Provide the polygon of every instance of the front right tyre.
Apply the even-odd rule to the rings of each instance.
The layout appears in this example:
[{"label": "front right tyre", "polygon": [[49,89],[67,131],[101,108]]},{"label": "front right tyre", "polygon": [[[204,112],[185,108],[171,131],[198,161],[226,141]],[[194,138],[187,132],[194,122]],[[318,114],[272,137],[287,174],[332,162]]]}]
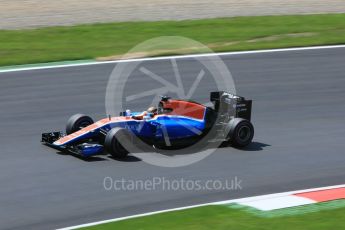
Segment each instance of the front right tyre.
[{"label": "front right tyre", "polygon": [[71,116],[68,121],[66,127],[66,134],[68,135],[78,131],[94,123],[93,119],[90,117],[83,114],[76,114],[72,116]]}]

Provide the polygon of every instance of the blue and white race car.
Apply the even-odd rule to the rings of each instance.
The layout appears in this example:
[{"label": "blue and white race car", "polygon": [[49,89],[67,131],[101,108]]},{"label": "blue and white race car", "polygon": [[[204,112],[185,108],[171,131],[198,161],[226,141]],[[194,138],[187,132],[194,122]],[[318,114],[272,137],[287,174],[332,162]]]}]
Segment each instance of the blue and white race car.
[{"label": "blue and white race car", "polygon": [[95,122],[88,116],[81,114],[74,115],[68,120],[66,128],[66,133],[58,132],[43,133],[41,142],[48,146],[59,150],[77,154],[84,157],[88,157],[106,152],[111,154],[114,158],[121,158],[126,157],[129,152],[128,144],[135,144],[138,140],[143,143],[156,149],[183,148],[191,145],[208,136],[206,142],[216,142],[227,143],[237,147],[244,147],[251,143],[254,135],[254,128],[250,121],[252,101],[226,92],[211,92],[210,99],[214,106],[210,107],[191,101],[172,99],[168,97],[162,97],[157,108],[151,107],[146,111],[133,113],[128,110],[122,113],[117,117],[109,117]]}]

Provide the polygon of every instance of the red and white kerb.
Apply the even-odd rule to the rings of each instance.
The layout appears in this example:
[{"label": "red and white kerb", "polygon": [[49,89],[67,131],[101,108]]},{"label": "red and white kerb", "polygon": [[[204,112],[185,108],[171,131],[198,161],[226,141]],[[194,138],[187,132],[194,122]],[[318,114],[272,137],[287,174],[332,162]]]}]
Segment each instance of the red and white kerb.
[{"label": "red and white kerb", "polygon": [[304,205],[341,199],[345,199],[345,187],[341,187],[343,188],[338,188],[322,190],[300,193],[276,196],[272,195],[273,196],[263,196],[255,198],[245,201],[241,202],[237,202],[238,204],[255,208],[263,211],[267,211],[279,209],[299,206]]}]

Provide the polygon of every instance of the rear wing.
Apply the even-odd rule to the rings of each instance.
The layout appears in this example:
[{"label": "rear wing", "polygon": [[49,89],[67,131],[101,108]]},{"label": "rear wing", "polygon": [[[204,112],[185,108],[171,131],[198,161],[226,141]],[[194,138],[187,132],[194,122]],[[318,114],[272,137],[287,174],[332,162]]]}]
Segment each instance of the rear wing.
[{"label": "rear wing", "polygon": [[214,109],[217,113],[222,114],[230,114],[237,118],[241,118],[246,119],[250,121],[251,119],[252,100],[247,100],[243,97],[235,95],[222,91],[218,91],[216,92],[211,92],[210,95],[210,100],[214,105]]}]

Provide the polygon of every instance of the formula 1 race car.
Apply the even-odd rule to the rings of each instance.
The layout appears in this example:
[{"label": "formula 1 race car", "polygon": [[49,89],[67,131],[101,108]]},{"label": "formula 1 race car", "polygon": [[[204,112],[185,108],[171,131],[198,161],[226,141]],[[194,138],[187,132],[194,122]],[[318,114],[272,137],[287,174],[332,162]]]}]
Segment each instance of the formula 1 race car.
[{"label": "formula 1 race car", "polygon": [[228,143],[236,147],[244,147],[251,143],[254,135],[254,129],[251,123],[251,113],[252,101],[226,92],[210,92],[210,100],[214,106],[210,107],[191,101],[172,99],[163,95],[160,101],[157,108],[152,107],[148,110],[140,113],[127,111],[122,113],[117,117],[109,117],[95,122],[88,116],[80,114],[73,115],[67,122],[66,133],[58,132],[43,133],[41,142],[46,145],[61,151],[65,151],[85,157],[88,157],[106,152],[117,158],[125,157],[129,152],[127,147],[122,142],[124,138],[130,142],[137,139],[148,145],[156,149],[173,148],[182,148],[193,144],[207,136],[212,136],[205,141],[210,142]]}]

